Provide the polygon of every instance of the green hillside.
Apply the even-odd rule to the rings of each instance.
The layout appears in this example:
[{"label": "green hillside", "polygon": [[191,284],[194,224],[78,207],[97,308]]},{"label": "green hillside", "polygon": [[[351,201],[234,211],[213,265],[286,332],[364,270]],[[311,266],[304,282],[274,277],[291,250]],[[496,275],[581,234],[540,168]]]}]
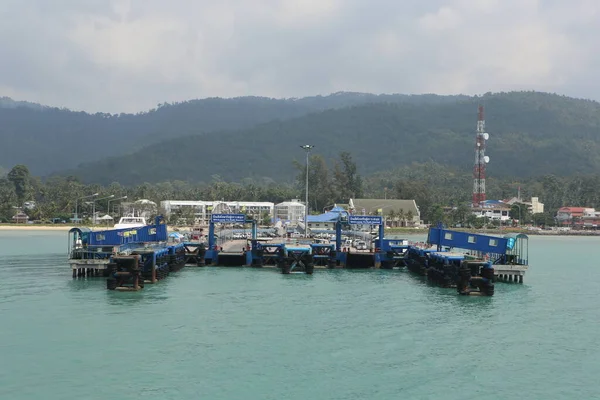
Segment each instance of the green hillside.
[{"label": "green hillside", "polygon": [[504,177],[511,176],[522,177],[592,173],[600,172],[600,103],[535,92],[514,92],[487,95],[480,97],[432,97],[443,101],[399,101],[391,103],[373,103],[315,113],[283,121],[271,121],[248,129],[188,136],[169,140],[147,146],[132,154],[85,164],[76,169],[62,172],[77,176],[85,181],[105,184],[115,181],[125,184],[179,180],[209,183],[215,175],[224,180],[238,181],[244,178],[253,178],[258,181],[268,178],[278,181],[292,181],[296,173],[292,160],[304,160],[300,144],[310,143],[316,146],[314,151],[328,159],[344,151],[350,151],[363,176],[401,166],[430,161],[468,171],[473,164],[473,146],[478,104],[485,105],[487,130],[490,134],[487,153],[491,159],[488,169],[490,176]]},{"label": "green hillside", "polygon": [[244,97],[228,99],[214,98],[194,100],[173,104],[159,104],[156,109],[136,114],[112,114],[99,113],[93,114],[49,107],[22,101],[15,101],[6,97],[0,97],[0,167],[9,168],[16,164],[27,164],[34,174],[46,175],[59,170],[73,168],[83,162],[95,161],[111,156],[117,156],[134,153],[143,147],[168,139],[217,131],[248,129],[260,123],[297,117],[313,112],[374,102],[444,103],[458,97],[427,95],[416,96],[400,95],[377,95],[358,93],[337,93],[327,96],[316,96],[297,99],[273,99],[261,97]]}]

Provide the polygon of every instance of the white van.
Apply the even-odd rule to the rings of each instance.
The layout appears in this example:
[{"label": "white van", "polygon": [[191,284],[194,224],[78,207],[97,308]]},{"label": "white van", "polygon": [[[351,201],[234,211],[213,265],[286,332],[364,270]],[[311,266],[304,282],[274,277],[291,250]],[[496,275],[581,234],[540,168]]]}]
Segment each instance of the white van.
[{"label": "white van", "polygon": [[358,241],[355,246],[357,250],[367,250],[368,248],[368,247],[365,241]]}]

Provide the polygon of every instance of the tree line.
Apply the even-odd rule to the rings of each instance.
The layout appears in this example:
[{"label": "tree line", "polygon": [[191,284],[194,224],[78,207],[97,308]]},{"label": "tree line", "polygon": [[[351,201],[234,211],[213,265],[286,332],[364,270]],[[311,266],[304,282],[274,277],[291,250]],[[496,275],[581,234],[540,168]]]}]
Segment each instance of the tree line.
[{"label": "tree line", "polygon": [[[210,108],[208,103],[193,103],[162,107],[147,116],[109,118],[115,125],[104,125],[105,120],[96,121],[84,134],[100,137],[109,145],[90,148],[88,136],[75,135],[59,140],[65,132],[72,132],[74,123],[65,116],[59,133],[46,132],[53,145],[42,146],[41,132],[48,126],[56,126],[53,121],[38,124],[28,130],[30,140],[19,130],[3,139],[1,126],[0,139],[13,146],[0,149],[0,160],[21,160],[48,167],[53,163],[66,162],[64,153],[76,154],[79,159],[68,157],[68,162],[86,162],[71,169],[53,169],[61,174],[78,176],[85,182],[109,184],[115,179],[125,185],[176,180],[211,183],[211,176],[217,174],[225,180],[238,182],[245,178],[253,178],[258,184],[267,179],[277,182],[293,182],[295,171],[289,158],[303,159],[303,154],[297,145],[309,142],[329,163],[342,151],[351,152],[361,172],[367,176],[413,163],[426,163],[432,160],[444,165],[466,170],[472,167],[478,104],[485,103],[486,122],[490,135],[486,154],[491,157],[490,172],[499,177],[539,177],[550,173],[563,176],[600,172],[600,104],[541,93],[493,93],[482,97],[416,97],[406,99],[391,97],[343,108],[332,108],[306,114],[284,112],[290,105],[267,101],[247,100],[244,107],[223,101]],[[21,120],[3,125],[21,126]],[[91,129],[97,121],[102,128]],[[119,143],[118,150],[110,143]],[[24,121],[36,121],[32,116]],[[231,126],[233,119],[241,121]]]},{"label": "tree line", "polygon": [[[78,178],[57,176],[43,180],[31,174],[26,165],[17,165],[0,176],[0,222],[9,222],[20,208],[33,220],[49,221],[55,218],[67,221],[74,216],[76,202],[81,213],[89,215],[91,211],[83,198],[97,192],[96,200],[111,196],[115,199],[127,197],[126,201],[148,199],[159,204],[161,200],[258,201],[281,202],[296,198],[303,201],[305,195],[306,163],[293,161],[297,172],[295,184],[269,183],[257,184],[251,181],[228,182],[214,175],[211,183],[195,184],[178,180],[152,184],[147,183],[128,187],[115,182],[109,185],[84,184]],[[431,162],[413,164],[366,176],[360,174],[356,163],[349,152],[342,152],[332,159],[317,153],[310,155],[308,172],[309,188],[309,206],[312,213],[318,214],[336,204],[347,204],[350,198],[415,199],[421,213],[421,219],[428,223],[443,221],[449,224],[465,224],[476,227],[481,221],[474,219],[469,210],[472,186],[471,172]],[[486,182],[488,199],[506,199],[517,196],[519,189],[524,202],[536,195],[545,205],[545,213],[532,215],[525,206],[513,206],[509,215],[523,223],[534,223],[538,225],[552,225],[557,209],[563,206],[576,206],[600,208],[600,175],[591,174],[566,177],[550,175],[532,178],[497,178],[492,175]],[[109,214],[108,199],[95,202],[96,211]],[[116,204],[122,200],[111,200]]]}]

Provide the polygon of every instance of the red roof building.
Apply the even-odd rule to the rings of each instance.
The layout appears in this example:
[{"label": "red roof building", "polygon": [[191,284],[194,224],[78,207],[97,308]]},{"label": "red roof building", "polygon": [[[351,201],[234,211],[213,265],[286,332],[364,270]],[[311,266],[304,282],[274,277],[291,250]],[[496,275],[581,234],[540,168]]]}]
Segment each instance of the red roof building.
[{"label": "red roof building", "polygon": [[584,216],[592,215],[596,212],[594,208],[580,207],[562,207],[557,211],[556,218],[557,222],[562,225],[574,225],[581,224]]}]

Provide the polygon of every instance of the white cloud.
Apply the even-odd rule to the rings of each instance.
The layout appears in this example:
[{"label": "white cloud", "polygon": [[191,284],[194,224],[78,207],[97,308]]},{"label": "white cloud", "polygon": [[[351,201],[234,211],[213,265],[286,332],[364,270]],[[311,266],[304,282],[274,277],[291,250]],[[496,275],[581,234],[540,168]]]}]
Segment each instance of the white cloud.
[{"label": "white cloud", "polygon": [[419,23],[425,31],[441,31],[458,28],[462,22],[462,18],[458,12],[452,8],[444,6],[442,7],[434,13],[428,13],[419,19]]},{"label": "white cloud", "polygon": [[4,0],[0,5],[0,94],[31,101],[92,111],[138,111],[150,108],[161,102],[213,96],[265,95],[279,97],[293,97],[347,90],[416,93],[479,93],[488,91],[532,89],[554,91],[581,97],[598,97],[600,83],[595,80],[595,72],[600,65],[599,46],[596,37],[599,32],[600,3],[595,0],[432,0],[428,2],[375,0],[173,0],[53,0]]}]

